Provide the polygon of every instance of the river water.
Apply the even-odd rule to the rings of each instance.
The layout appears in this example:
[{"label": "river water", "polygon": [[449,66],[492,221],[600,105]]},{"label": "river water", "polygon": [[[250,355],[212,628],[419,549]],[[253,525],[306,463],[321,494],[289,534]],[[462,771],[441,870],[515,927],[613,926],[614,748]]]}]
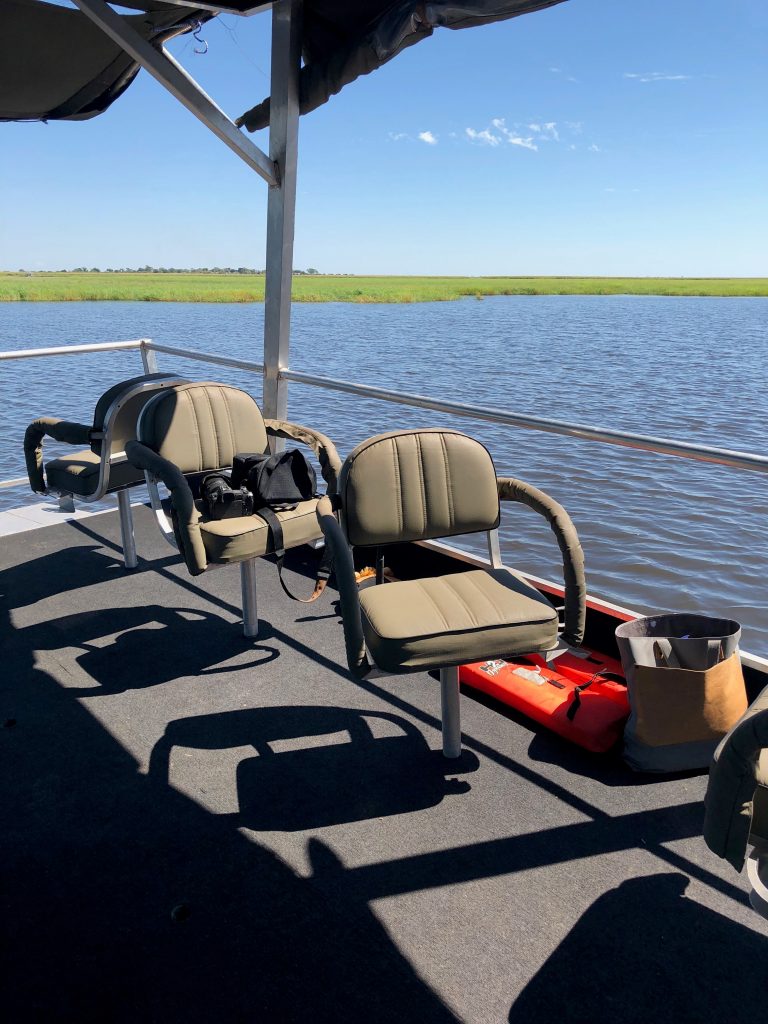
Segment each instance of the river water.
[{"label": "river water", "polygon": [[[299,304],[293,309],[291,364],[295,369],[585,424],[658,435],[766,454],[768,411],[768,299],[564,296],[524,296],[410,305]],[[364,437],[399,427],[452,425],[486,442],[501,474],[521,477],[550,493],[570,510],[584,545],[590,592],[636,610],[694,610],[732,616],[745,625],[744,648],[768,657],[768,495],[765,476],[531,431],[477,422],[291,384],[288,416],[323,430],[335,440],[342,456]],[[0,350],[149,337],[159,342],[261,361],[263,306],[129,303],[33,303],[0,306]],[[26,422],[39,414],[89,421],[96,399],[113,382],[142,372],[138,352],[0,362],[2,401],[0,480],[24,475],[21,441]],[[502,549],[507,562],[537,575],[559,579],[559,552],[545,522],[523,507],[507,506],[502,525]],[[260,399],[260,378],[247,373],[159,355],[160,368],[198,379],[215,379],[239,385]],[[31,499],[23,489],[0,490],[0,508],[11,508]]]}]

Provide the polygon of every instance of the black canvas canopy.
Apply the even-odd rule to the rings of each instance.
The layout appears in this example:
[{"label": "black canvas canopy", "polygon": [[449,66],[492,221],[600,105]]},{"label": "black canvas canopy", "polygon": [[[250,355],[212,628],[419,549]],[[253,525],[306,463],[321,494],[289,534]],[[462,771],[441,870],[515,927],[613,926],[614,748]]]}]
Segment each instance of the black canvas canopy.
[{"label": "black canvas canopy", "polygon": [[[3,0],[0,15],[0,120],[80,120],[102,113],[131,84],[139,69],[137,62],[78,10],[35,0]],[[300,75],[299,107],[301,114],[315,109],[355,79],[380,67],[406,48],[431,35],[436,27],[458,29],[484,25],[552,6],[564,0],[436,0],[428,4],[413,0],[304,0],[301,31],[302,67]],[[223,0],[219,5],[207,0],[202,8],[145,0],[121,0],[120,6],[138,11],[125,20],[155,47],[215,16],[216,10],[246,13],[271,6],[251,0]],[[268,97],[240,117],[237,123],[253,131],[269,125],[270,101]]]},{"label": "black canvas canopy", "polygon": [[[0,121],[46,120],[83,120],[103,112],[134,81],[140,66],[80,11],[35,0],[2,0],[0,7]],[[141,13],[127,16],[126,21],[142,36],[157,46],[191,27],[190,18],[206,20],[213,14],[161,3],[140,4],[129,1],[123,5],[142,9]]]}]

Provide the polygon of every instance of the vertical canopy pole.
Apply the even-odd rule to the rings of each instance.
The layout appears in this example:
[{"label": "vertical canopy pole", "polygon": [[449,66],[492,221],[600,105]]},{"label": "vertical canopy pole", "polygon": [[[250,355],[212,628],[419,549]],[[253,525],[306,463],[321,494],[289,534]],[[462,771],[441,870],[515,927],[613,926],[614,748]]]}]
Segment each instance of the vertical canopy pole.
[{"label": "vertical canopy pole", "polygon": [[284,420],[287,415],[287,382],[279,379],[279,370],[288,366],[289,352],[299,110],[299,76],[301,53],[302,0],[277,0],[272,9],[271,91],[269,154],[278,171],[278,183],[270,188],[268,198],[265,293],[264,374],[263,407],[265,416]]}]

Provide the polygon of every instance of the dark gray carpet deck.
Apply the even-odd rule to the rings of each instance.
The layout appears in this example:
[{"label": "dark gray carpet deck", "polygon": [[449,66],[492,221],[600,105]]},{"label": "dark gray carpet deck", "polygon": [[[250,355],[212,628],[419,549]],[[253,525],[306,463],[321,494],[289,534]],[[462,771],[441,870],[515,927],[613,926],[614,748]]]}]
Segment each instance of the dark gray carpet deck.
[{"label": "dark gray carpet deck", "polygon": [[12,1021],[499,1022],[695,1022],[763,1019],[768,1011],[768,929],[747,906],[746,882],[708,852],[700,838],[705,780],[701,775],[659,780],[634,776],[613,757],[587,755],[526,722],[464,695],[462,702],[465,755],[447,768],[439,752],[439,686],[427,675],[356,684],[342,670],[343,640],[331,593],[309,609],[284,598],[272,563],[259,565],[261,639],[247,642],[240,633],[238,569],[218,569],[192,580],[141,510],[137,515],[140,570],[125,574],[115,550],[120,530],[113,514],[1,540],[3,821],[3,1019]]}]

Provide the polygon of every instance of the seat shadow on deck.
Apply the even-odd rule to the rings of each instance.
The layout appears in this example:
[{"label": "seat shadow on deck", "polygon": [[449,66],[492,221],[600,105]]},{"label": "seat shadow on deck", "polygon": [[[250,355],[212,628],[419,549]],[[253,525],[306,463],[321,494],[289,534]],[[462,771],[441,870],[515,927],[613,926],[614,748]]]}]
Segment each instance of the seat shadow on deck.
[{"label": "seat shadow on deck", "polygon": [[11,796],[3,824],[6,868],[13,883],[3,894],[5,926],[13,938],[6,961],[3,1007],[11,1020],[209,1021],[215,1019],[281,1021],[393,1020],[404,1005],[414,1020],[456,1020],[401,956],[365,903],[329,902],[310,881],[299,877],[273,853],[167,786],[137,773],[135,760],[49,675],[34,667],[27,645],[12,638],[6,700],[18,708],[16,724],[3,730],[6,777]]},{"label": "seat shadow on deck", "polygon": [[646,1024],[650,1021],[673,1021],[677,1024],[699,1024],[704,1021],[747,1020],[752,1013],[764,1018],[766,989],[765,949],[752,933],[720,914],[702,907],[685,897],[688,880],[683,874],[671,873],[629,879],[596,900],[510,1007],[509,1024],[549,1024],[560,1019],[577,1024]]},{"label": "seat shadow on deck", "polygon": [[[157,784],[171,782],[171,757],[175,748],[212,751],[253,748],[253,755],[243,757],[237,762],[235,783],[238,811],[230,816],[235,823],[255,831],[299,831],[417,811],[438,805],[446,795],[468,792],[469,784],[463,779],[445,777],[478,770],[478,758],[467,751],[459,763],[447,764],[440,751],[430,750],[421,732],[407,719],[387,713],[326,706],[284,707],[280,706],[185,718],[171,722],[153,749],[148,774]],[[385,735],[374,735],[371,724],[386,727]]]},{"label": "seat shadow on deck", "polygon": [[[6,589],[7,605],[24,609],[24,626],[4,614],[3,716],[17,722],[0,733],[9,791],[4,829],[10,885],[2,898],[11,944],[4,1004],[12,1019],[192,1021],[454,1021],[459,1003],[468,1022],[520,1021],[648,1019],[670,1005],[682,1021],[728,1020],[728,1000],[747,1017],[759,1017],[763,994],[741,976],[765,955],[765,939],[748,928],[681,896],[679,877],[652,873],[650,853],[704,880],[724,908],[745,894],[679,853],[701,830],[701,802],[691,798],[637,811],[627,794],[596,808],[583,775],[569,787],[498,742],[515,727],[464,738],[483,766],[478,775],[447,779],[425,738],[439,724],[415,688],[351,683],[333,659],[310,649],[317,632],[266,625],[265,651],[242,639],[225,586],[211,593],[160,563],[160,577],[92,574],[85,564],[96,554],[87,542],[71,563],[73,577],[49,607],[74,610],[44,623],[44,611],[24,605],[24,563],[11,569],[22,594]],[[494,881],[494,906],[479,936],[457,919],[433,960],[450,958],[453,988],[444,992],[435,970],[427,982],[407,956],[407,935],[381,923],[377,900],[407,916],[416,894],[425,943],[435,942],[448,907],[442,895],[474,892],[468,884]],[[137,732],[150,743],[149,775],[142,775],[120,729],[110,731],[109,672],[128,682],[137,658],[159,685],[148,692],[113,697],[134,742],[136,725],[127,719],[155,703],[158,714]],[[184,787],[184,755],[197,751],[232,751],[227,784],[236,794],[236,808],[224,813]],[[452,844],[442,829],[445,809],[466,807],[480,828],[498,819],[499,810],[484,794],[508,774],[512,821],[501,821],[501,837]],[[542,932],[526,934],[531,918],[509,901],[509,879],[526,877],[535,911],[575,925],[553,952]],[[296,668],[309,674],[290,694],[316,694],[311,702],[260,708],[257,675],[269,675],[278,685]],[[360,858],[345,830],[318,837],[302,830],[368,828],[351,834],[375,851],[383,833],[401,826],[402,850]],[[245,672],[229,699],[245,704],[219,711],[212,684],[238,681],[226,658],[247,669],[253,657],[268,660],[267,673]],[[93,588],[101,596],[152,594],[150,605],[93,610]],[[434,815],[434,848],[410,848],[407,825]],[[580,914],[585,866],[591,881],[607,864],[606,891]],[[475,950],[500,943],[493,977],[477,976]],[[192,714],[186,677],[203,673],[204,714]],[[75,658],[98,686],[80,695],[67,674]],[[559,908],[546,895],[552,877],[558,890],[566,877],[574,900]],[[690,991],[704,984],[698,963],[716,979],[719,995],[707,1001]],[[308,873],[298,873],[281,854],[291,847],[308,852]],[[612,1000],[616,976],[644,1015]],[[56,650],[78,647],[88,625],[91,647],[57,664]],[[107,642],[102,648],[91,642],[104,626],[99,611],[113,616]],[[189,608],[160,606],[160,581],[180,606],[189,595]],[[192,649],[190,621],[205,634],[199,651]],[[592,1006],[581,1018],[570,991]],[[177,662],[157,663],[167,642]],[[488,992],[504,1011],[488,1017]],[[613,880],[634,871],[640,876],[616,887]],[[662,949],[681,970],[657,962]],[[44,668],[33,661],[37,643],[45,654]],[[238,574],[220,570],[230,591]],[[636,956],[638,977],[621,961]],[[265,586],[278,590],[268,565]],[[45,573],[45,561],[35,559],[34,574]],[[345,707],[357,695],[365,708]]]},{"label": "seat shadow on deck", "polygon": [[[22,641],[35,651],[56,651],[65,639],[83,652],[74,658],[83,674],[83,681],[91,679],[94,685],[66,685],[72,696],[105,696],[162,684],[176,679],[244,671],[265,665],[279,656],[279,650],[267,643],[243,638],[241,624],[227,621],[203,609],[175,608],[152,604],[139,607],[114,607],[78,612],[19,630]],[[222,663],[244,653],[249,657],[228,665]]]}]

